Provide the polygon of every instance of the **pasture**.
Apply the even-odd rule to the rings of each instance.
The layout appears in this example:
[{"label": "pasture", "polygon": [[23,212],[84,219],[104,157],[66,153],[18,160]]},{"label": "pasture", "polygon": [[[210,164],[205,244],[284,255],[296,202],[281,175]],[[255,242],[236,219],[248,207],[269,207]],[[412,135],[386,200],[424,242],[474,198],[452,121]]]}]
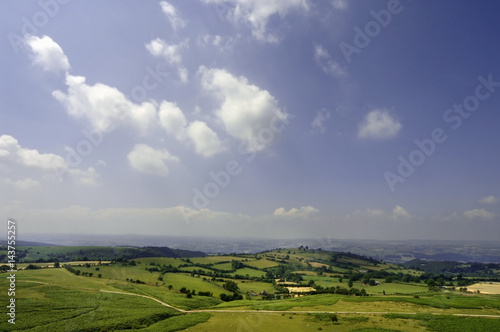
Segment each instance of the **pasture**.
[{"label": "pasture", "polygon": [[[41,269],[21,270],[16,273],[19,318],[27,321],[15,326],[18,330],[37,331],[111,331],[115,330],[168,331],[184,330],[197,331],[245,330],[260,331],[298,331],[307,330],[368,331],[398,330],[403,331],[450,331],[462,324],[492,331],[500,322],[500,318],[459,317],[453,314],[500,315],[500,295],[488,294],[487,289],[498,290],[499,283],[482,283],[468,286],[468,290],[479,289],[481,294],[456,290],[430,289],[425,282],[403,282],[398,279],[388,283],[383,279],[376,279],[374,270],[392,270],[414,276],[422,273],[348,254],[332,254],[324,251],[291,249],[294,254],[284,250],[271,251],[256,255],[216,256],[182,258],[148,257],[110,262],[86,261],[72,261],[70,269],[49,267]],[[296,283],[314,294],[290,298],[277,283],[281,279]],[[362,276],[377,281],[381,284],[370,286],[361,282]],[[354,296],[354,289],[366,291],[367,296]],[[0,287],[7,287],[7,278],[0,278]],[[239,287],[228,292],[223,286],[229,289],[232,281]],[[337,321],[333,322],[329,315],[333,312],[337,313]],[[0,293],[0,300],[7,300],[7,293]],[[355,277],[351,289],[348,285],[349,279]],[[330,266],[343,272],[331,273]],[[0,330],[6,330],[5,322],[1,322]],[[236,295],[241,295],[243,300],[235,300]],[[263,290],[268,295],[259,295]],[[329,293],[321,292],[325,287]],[[207,292],[200,297],[199,292]],[[39,265],[51,263],[32,263]]]}]

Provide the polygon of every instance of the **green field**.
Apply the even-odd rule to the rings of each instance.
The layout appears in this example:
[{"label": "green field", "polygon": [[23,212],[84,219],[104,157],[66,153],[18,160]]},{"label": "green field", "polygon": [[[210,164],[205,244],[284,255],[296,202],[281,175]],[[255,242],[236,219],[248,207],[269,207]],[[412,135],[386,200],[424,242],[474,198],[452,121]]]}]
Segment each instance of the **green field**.
[{"label": "green field", "polygon": [[[156,331],[286,331],[457,331],[462,329],[491,332],[500,329],[500,295],[481,294],[428,286],[425,282],[403,282],[399,280],[406,274],[409,279],[423,273],[353,255],[321,251],[291,249],[292,254],[285,250],[274,250],[256,255],[216,256],[183,258],[151,257],[120,260],[100,265],[98,261],[73,261],[70,268],[48,268],[21,270],[16,273],[16,323],[14,330],[33,331],[122,331],[129,330]],[[287,280],[305,286],[312,284],[318,294],[301,295],[287,294],[280,285],[275,285],[275,279]],[[373,277],[383,272],[397,279],[390,283]],[[0,330],[13,330],[5,320],[0,323]],[[0,277],[0,286],[8,290],[8,280]],[[8,302],[7,292],[0,292],[0,301]],[[460,316],[456,315],[493,315],[497,318]],[[52,263],[21,263],[24,268],[30,264],[42,266]],[[368,285],[368,279],[381,283],[373,286]],[[228,291],[232,282],[238,288]],[[366,290],[366,296],[360,296],[359,290]],[[465,275],[463,279],[472,281],[472,277]],[[239,294],[243,300],[233,300]],[[207,292],[200,297],[199,292]],[[352,288],[348,285],[351,278]]]},{"label": "green field", "polygon": [[164,307],[151,300],[139,297],[70,288],[26,282],[19,286],[16,295],[16,325],[9,324],[4,318],[0,324],[0,329],[5,330],[42,331],[88,331],[138,329],[147,327],[159,321],[165,321],[172,317],[180,314],[178,311]]},{"label": "green field", "polygon": [[232,272],[233,277],[236,274],[244,276],[253,277],[261,277],[266,274],[265,273],[264,271],[261,271],[249,268],[244,268],[236,270],[233,274]]},{"label": "green field", "polygon": [[244,264],[246,264],[253,267],[260,268],[267,268],[277,266],[279,265],[279,263],[265,259],[259,259],[261,260],[256,260],[247,262]]},{"label": "green field", "polygon": [[163,276],[164,278],[163,283],[166,285],[172,285],[174,289],[179,289],[185,286],[187,289],[207,292],[205,291],[213,292],[214,296],[220,296],[221,293],[230,293],[218,285],[209,281],[204,281],[202,278],[192,277],[190,275],[186,275],[177,273],[168,273]]}]

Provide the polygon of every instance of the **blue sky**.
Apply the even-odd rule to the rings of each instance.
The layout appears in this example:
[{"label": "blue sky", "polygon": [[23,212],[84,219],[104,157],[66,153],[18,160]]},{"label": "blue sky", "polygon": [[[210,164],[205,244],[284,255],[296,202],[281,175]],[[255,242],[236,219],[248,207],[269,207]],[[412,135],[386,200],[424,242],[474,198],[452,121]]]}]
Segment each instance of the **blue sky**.
[{"label": "blue sky", "polygon": [[0,215],[20,221],[19,233],[92,233],[216,236],[393,239],[464,239],[497,240],[500,229],[499,123],[500,87],[497,5],[496,1],[352,1],[274,0],[110,1],[102,2],[49,0],[0,3],[1,90],[0,107]]}]

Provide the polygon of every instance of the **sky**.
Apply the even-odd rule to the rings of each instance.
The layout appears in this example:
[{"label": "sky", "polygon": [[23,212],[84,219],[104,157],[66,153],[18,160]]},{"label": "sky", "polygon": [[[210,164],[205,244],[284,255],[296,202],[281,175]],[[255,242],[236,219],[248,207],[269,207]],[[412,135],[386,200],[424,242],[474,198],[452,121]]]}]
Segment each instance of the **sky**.
[{"label": "sky", "polygon": [[35,234],[118,234],[290,238],[497,240],[500,229],[500,129],[500,49],[498,42],[500,4],[496,1],[326,0],[224,0],[116,1],[41,0],[43,1],[0,1],[0,97],[0,217],[17,219],[19,237]]}]

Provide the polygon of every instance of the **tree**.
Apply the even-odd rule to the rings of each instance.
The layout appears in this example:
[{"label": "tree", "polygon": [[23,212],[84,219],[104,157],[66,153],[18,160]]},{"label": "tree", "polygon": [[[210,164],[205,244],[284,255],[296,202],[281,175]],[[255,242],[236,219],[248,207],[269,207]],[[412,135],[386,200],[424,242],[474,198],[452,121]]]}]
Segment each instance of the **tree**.
[{"label": "tree", "polygon": [[223,286],[223,288],[231,292],[237,292],[239,291],[239,287],[238,287],[237,283],[231,280],[227,280]]},{"label": "tree", "polygon": [[59,261],[55,261],[54,264],[54,268],[59,268],[60,266],[60,265]]},{"label": "tree", "polygon": [[351,280],[349,280],[348,285],[349,288],[352,288],[353,286],[353,281]]},{"label": "tree", "polygon": [[429,279],[427,282],[428,287],[430,288],[434,288],[436,285],[435,281],[433,279]]},{"label": "tree", "polygon": [[332,323],[334,323],[338,322],[338,319],[337,314],[330,314],[329,317],[331,319]]}]

